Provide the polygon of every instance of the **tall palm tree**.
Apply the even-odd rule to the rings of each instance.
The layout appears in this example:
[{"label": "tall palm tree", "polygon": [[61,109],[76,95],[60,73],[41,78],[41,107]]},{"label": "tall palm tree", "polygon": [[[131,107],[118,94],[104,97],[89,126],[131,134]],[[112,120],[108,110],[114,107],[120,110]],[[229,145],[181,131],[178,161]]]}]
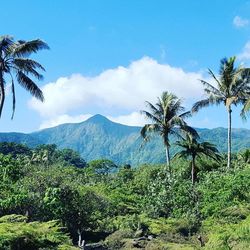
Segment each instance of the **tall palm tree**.
[{"label": "tall palm tree", "polygon": [[181,100],[176,96],[172,94],[167,92],[163,92],[160,98],[158,98],[158,102],[154,105],[149,102],[146,103],[150,111],[141,111],[141,113],[145,115],[148,119],[152,121],[152,123],[144,125],[141,131],[141,135],[146,141],[149,140],[151,132],[157,133],[162,137],[166,150],[166,160],[169,171],[171,174],[170,159],[169,149],[170,147],[169,136],[172,135],[179,137],[181,131],[187,131],[191,133],[195,136],[198,136],[197,132],[192,128],[188,126],[184,119],[189,116],[190,116],[191,112],[184,112],[184,108],[181,104]]},{"label": "tall palm tree", "polygon": [[6,82],[10,81],[11,85],[12,95],[12,104],[13,106],[12,119],[15,111],[16,98],[15,93],[15,86],[14,84],[15,80],[35,97],[43,102],[44,99],[42,91],[40,89],[32,79],[31,77],[35,78],[39,80],[43,79],[43,75],[36,70],[46,71],[45,70],[42,65],[36,61],[29,58],[32,53],[36,53],[42,49],[50,49],[46,43],[39,39],[28,41],[21,40],[15,41],[12,37],[4,35],[6,36],[0,36],[0,116],[1,116],[4,104],[5,98],[6,86]]},{"label": "tall palm tree", "polygon": [[191,134],[187,133],[186,138],[176,142],[176,145],[182,148],[183,148],[180,152],[176,153],[174,157],[185,158],[190,158],[191,160],[191,166],[192,166],[191,170],[192,184],[194,185],[195,182],[197,177],[196,165],[195,161],[197,157],[202,157],[200,156],[204,155],[215,160],[219,160],[220,158],[219,152],[216,147],[212,144],[208,142],[201,142],[203,143],[198,142],[196,138],[194,138]]},{"label": "tall palm tree", "polygon": [[229,59],[225,58],[221,60],[220,65],[219,73],[218,78],[209,68],[208,72],[211,77],[215,83],[214,85],[204,80],[201,80],[202,85],[203,83],[206,98],[197,102],[193,105],[192,112],[198,112],[202,108],[212,105],[224,104],[227,110],[228,114],[228,158],[227,167],[229,168],[231,164],[231,133],[232,119],[231,121],[232,105],[241,104],[245,102],[247,93],[249,93],[250,88],[248,82],[249,84],[249,69],[240,66],[236,68],[235,63],[236,57],[230,57]]}]

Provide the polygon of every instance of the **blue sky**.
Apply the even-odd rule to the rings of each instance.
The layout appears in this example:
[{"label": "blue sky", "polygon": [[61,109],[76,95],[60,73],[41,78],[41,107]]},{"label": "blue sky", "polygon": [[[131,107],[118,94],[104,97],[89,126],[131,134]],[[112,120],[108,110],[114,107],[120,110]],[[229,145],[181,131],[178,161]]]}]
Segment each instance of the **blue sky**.
[{"label": "blue sky", "polygon": [[[51,51],[42,51],[34,57],[42,63],[46,69],[45,80],[38,85],[44,89],[46,102],[42,105],[31,99],[30,95],[20,88],[17,89],[17,106],[14,120],[10,120],[11,112],[11,96],[8,96],[3,115],[0,121],[0,131],[19,131],[28,132],[66,122],[78,122],[98,113],[104,114],[115,121],[132,125],[143,124],[143,119],[139,116],[138,111],[144,108],[144,101],[148,100],[154,102],[163,90],[168,90],[174,92],[184,100],[184,104],[188,107],[202,96],[198,79],[207,77],[206,71],[208,67],[217,72],[220,59],[226,56],[239,55],[240,61],[248,65],[250,60],[250,1],[221,1],[211,0],[202,1],[192,0],[188,1],[146,0],[109,0],[103,1],[87,0],[22,1],[14,0],[1,2],[1,19],[5,21],[1,28],[1,33],[11,35],[17,39],[28,39],[40,38],[46,41],[51,47]],[[204,109],[189,121],[195,127],[211,127],[226,126],[227,118],[224,107]],[[243,127],[250,128],[250,122],[242,123],[237,110],[233,112],[233,127]]]}]

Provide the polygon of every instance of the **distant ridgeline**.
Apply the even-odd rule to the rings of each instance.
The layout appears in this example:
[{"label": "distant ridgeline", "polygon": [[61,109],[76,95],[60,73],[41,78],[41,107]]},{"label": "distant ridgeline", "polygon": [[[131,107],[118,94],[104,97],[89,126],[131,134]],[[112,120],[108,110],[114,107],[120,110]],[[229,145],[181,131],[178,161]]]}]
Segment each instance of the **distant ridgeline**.
[{"label": "distant ridgeline", "polygon": [[[118,164],[128,164],[136,165],[146,163],[161,163],[165,162],[165,153],[161,138],[155,136],[149,143],[145,144],[140,136],[140,127],[122,125],[111,121],[101,115],[96,115],[81,123],[67,124],[63,124],[56,127],[46,129],[36,132],[28,134],[18,133],[0,133],[0,142],[13,142],[25,144],[30,147],[34,147],[41,144],[55,144],[60,148],[69,148],[78,151],[85,160],[88,161],[95,159],[107,158]],[[214,129],[197,129],[200,135],[201,139],[211,142],[217,145],[218,149],[222,152],[227,152],[227,128],[216,128]],[[250,130],[246,129],[232,129],[232,137],[233,139],[232,150],[236,152],[250,147]],[[172,154],[176,152],[177,148],[172,142],[171,149]]]}]

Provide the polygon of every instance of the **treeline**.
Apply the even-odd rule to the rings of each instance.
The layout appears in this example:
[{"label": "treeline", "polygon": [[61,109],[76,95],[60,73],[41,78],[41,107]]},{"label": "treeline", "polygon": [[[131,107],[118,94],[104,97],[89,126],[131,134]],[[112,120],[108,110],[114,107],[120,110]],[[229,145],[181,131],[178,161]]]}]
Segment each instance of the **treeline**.
[{"label": "treeline", "polygon": [[[0,151],[5,154],[0,154],[0,216],[4,216],[0,221],[0,249],[73,249],[71,239],[74,245],[80,243],[101,242],[102,249],[132,249],[140,247],[144,249],[197,249],[204,243],[206,249],[223,249],[227,246],[233,249],[248,249],[249,244],[250,210],[249,204],[250,198],[250,154],[248,150],[244,152],[233,155],[233,165],[231,169],[227,169],[227,159],[224,155],[219,163],[203,156],[196,160],[197,176],[195,188],[192,184],[190,173],[192,167],[188,161],[178,158],[172,159],[172,177],[165,171],[165,165],[144,165],[134,169],[131,165],[117,166],[109,160],[98,160],[86,163],[75,151],[59,150],[53,145],[44,145],[34,149],[30,149],[25,146],[11,143],[1,143]],[[14,245],[22,248],[13,248]]]}]

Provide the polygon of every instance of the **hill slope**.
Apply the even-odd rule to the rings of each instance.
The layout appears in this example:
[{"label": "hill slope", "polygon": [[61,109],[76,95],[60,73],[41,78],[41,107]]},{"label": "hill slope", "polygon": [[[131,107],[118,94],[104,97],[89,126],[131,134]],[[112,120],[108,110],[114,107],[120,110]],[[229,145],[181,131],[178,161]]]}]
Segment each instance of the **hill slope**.
[{"label": "hill slope", "polygon": [[[86,121],[75,124],[64,124],[51,128],[29,134],[15,133],[0,133],[0,141],[23,143],[33,147],[40,144],[55,144],[60,148],[71,148],[79,152],[85,160],[89,161],[89,160],[101,158],[108,158],[120,164],[129,163],[135,165],[143,163],[157,163],[164,162],[165,156],[163,145],[161,139],[157,136],[148,143],[142,146],[143,142],[140,136],[140,127],[128,126],[115,123],[100,115],[95,115]],[[216,144],[218,148],[221,152],[226,152],[227,148],[227,129],[223,128],[217,128],[213,129],[197,129],[202,139]],[[244,129],[232,129],[233,143],[232,147],[233,151],[239,151],[243,149],[250,148],[250,130]],[[173,145],[171,149],[172,154],[178,149]]]}]

